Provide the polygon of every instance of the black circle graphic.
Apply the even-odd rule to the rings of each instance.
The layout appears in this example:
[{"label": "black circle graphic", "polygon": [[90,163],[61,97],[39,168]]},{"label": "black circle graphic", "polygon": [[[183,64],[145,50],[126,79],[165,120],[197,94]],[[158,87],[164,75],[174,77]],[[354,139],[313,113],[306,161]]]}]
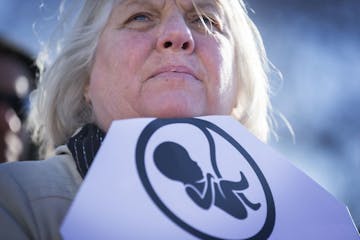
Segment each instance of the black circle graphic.
[{"label": "black circle graphic", "polygon": [[[251,156],[238,142],[222,129],[216,125],[208,121],[195,118],[184,118],[180,119],[156,119],[149,123],[140,134],[136,147],[136,162],[138,174],[143,185],[147,193],[160,210],[176,224],[191,234],[199,238],[204,239],[218,240],[223,239],[211,235],[201,231],[188,224],[177,216],[164,204],[155,191],[150,182],[145,167],[145,153],[146,147],[150,138],[158,129],[167,125],[183,123],[194,125],[204,131],[204,129],[210,129],[220,135],[241,153],[255,172],[261,184],[265,194],[267,209],[267,215],[263,226],[260,231],[259,231],[251,237],[246,239],[250,240],[261,239],[267,239],[270,235],[272,233],[275,222],[275,207],[273,197],[269,186],[264,175]],[[238,240],[244,240],[243,238]]]}]

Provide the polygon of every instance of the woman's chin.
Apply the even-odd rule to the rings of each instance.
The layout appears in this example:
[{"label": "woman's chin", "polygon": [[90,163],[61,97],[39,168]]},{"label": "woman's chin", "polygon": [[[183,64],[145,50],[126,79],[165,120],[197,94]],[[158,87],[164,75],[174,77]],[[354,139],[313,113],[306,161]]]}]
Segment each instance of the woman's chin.
[{"label": "woman's chin", "polygon": [[164,105],[153,108],[146,112],[150,113],[148,114],[144,114],[151,117],[162,118],[184,118],[195,117],[199,116],[204,115],[206,111],[198,106],[195,106],[195,104],[192,106],[181,104],[177,104],[173,105],[169,104],[164,104]]},{"label": "woman's chin", "polygon": [[169,109],[171,110],[161,111],[153,113],[151,117],[162,118],[186,118],[195,117],[203,115],[202,113],[195,111],[180,109]]},{"label": "woman's chin", "polygon": [[203,114],[186,113],[180,112],[175,112],[177,113],[171,112],[173,113],[160,113],[153,116],[153,117],[158,118],[188,118],[200,116]]},{"label": "woman's chin", "polygon": [[150,117],[165,118],[183,118],[194,117],[204,115],[207,111],[207,107],[206,101],[204,101],[205,98],[200,96],[201,94],[196,95],[178,94],[176,92],[172,94],[163,95],[159,95],[155,98],[148,99],[144,104],[140,105],[138,109],[140,110],[142,116]]}]

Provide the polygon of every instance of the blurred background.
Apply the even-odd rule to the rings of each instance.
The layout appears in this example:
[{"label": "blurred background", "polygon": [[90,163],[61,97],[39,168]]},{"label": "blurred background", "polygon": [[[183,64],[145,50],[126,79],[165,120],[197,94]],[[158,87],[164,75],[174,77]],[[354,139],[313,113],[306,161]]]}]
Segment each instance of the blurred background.
[{"label": "blurred background", "polygon": [[[271,145],[335,196],[347,205],[359,229],[360,225],[360,93],[360,0],[248,0],[247,4],[252,18],[258,26],[263,36],[269,59],[282,73],[283,81],[273,74],[272,88],[273,92],[272,99],[278,124],[277,129],[278,139],[273,138]],[[60,0],[0,0],[0,36],[15,43],[35,57],[41,46],[41,42],[46,41],[56,21],[56,11]],[[280,117],[280,113],[286,117],[295,133],[294,138]]]}]

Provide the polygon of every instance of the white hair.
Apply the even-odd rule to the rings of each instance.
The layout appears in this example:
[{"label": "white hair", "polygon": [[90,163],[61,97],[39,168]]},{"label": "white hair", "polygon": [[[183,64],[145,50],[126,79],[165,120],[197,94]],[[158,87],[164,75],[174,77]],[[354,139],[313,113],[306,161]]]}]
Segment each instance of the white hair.
[{"label": "white hair", "polygon": [[[92,110],[84,97],[84,91],[88,81],[98,40],[110,15],[111,11],[116,0],[84,0],[74,21],[70,22],[73,16],[64,10],[61,14],[60,24],[57,33],[60,38],[53,38],[39,56],[38,62],[42,67],[38,89],[32,95],[32,106],[29,119],[29,125],[33,133],[34,140],[41,144],[42,155],[50,153],[56,146],[66,143],[67,139],[81,126],[94,120]],[[247,15],[246,8],[242,0],[215,0],[223,7],[235,45],[235,70],[234,77],[238,87],[238,100],[232,114],[257,137],[265,142],[268,137],[270,119],[269,114],[271,108],[269,98],[269,86],[267,74],[268,63],[261,38],[256,27]],[[52,56],[53,51],[55,56],[54,61],[50,61],[44,57]]]},{"label": "white hair", "polygon": [[234,76],[238,82],[238,98],[236,106],[233,110],[232,114],[250,131],[262,141],[268,141],[271,126],[271,115],[270,90],[268,74],[270,70],[271,65],[267,58],[265,50],[260,33],[255,25],[249,17],[244,2],[237,0],[228,0],[223,6],[231,32],[235,42],[235,66],[236,72]]},{"label": "white hair", "polygon": [[[50,154],[54,147],[65,143],[68,138],[73,134],[76,129],[87,123],[92,121],[92,113],[90,107],[84,98],[84,89],[88,81],[93,58],[99,38],[112,9],[113,1],[107,0],[94,0],[88,1],[86,0],[81,4],[79,12],[65,8],[68,11],[66,16],[63,7],[67,5],[62,1],[60,17],[60,23],[56,32],[54,32],[54,36],[62,36],[57,39],[53,38],[40,54],[38,58],[38,64],[41,68],[39,83],[37,90],[32,93],[31,100],[32,105],[29,118],[29,126],[33,133],[33,137],[35,141],[41,144],[40,152],[42,156]],[[48,58],[55,54],[55,59]],[[72,18],[76,19],[72,22],[70,22]]]}]

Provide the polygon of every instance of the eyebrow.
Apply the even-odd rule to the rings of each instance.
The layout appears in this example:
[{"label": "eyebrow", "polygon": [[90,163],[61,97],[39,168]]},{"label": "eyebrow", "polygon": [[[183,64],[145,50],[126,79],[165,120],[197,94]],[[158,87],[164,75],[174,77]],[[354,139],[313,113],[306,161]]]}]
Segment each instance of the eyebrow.
[{"label": "eyebrow", "polygon": [[220,5],[220,2],[215,0],[210,2],[208,1],[196,1],[194,0],[192,6],[192,8],[197,9],[201,12],[204,11],[209,11],[213,12],[221,18],[223,18],[225,14],[225,13],[221,3]]},{"label": "eyebrow", "polygon": [[218,11],[222,9],[220,5],[219,1],[209,1],[211,2],[204,0],[197,1],[195,0],[193,2],[197,7],[202,8],[208,8],[216,10],[218,10]]},{"label": "eyebrow", "polygon": [[122,1],[118,1],[118,2],[113,8],[113,12],[115,16],[120,16],[124,17],[126,15],[125,13],[129,11],[132,11],[138,7],[147,7],[154,8],[154,6],[153,1],[141,0],[126,0]]},{"label": "eyebrow", "polygon": [[[153,1],[149,0],[124,0],[126,1],[121,1],[118,5],[118,6],[127,7],[131,7],[133,5],[140,5],[142,6],[147,5],[154,6],[152,5],[156,5],[158,4]],[[164,5],[166,0],[163,0],[163,3],[158,5]]]},{"label": "eyebrow", "polygon": [[[162,2],[158,4],[158,1],[144,0],[125,0],[120,2],[119,2],[118,6],[126,7],[130,7],[133,5],[142,5],[140,6],[148,5],[152,6],[157,5],[159,5],[162,9],[166,3],[166,0],[162,0]],[[197,8],[204,9],[208,9],[215,10],[219,12],[221,12],[222,9],[219,3],[219,1],[213,1],[209,2],[208,0],[197,0],[199,1],[194,0],[192,1],[191,2],[191,8],[194,8],[194,4],[195,4]]]}]

